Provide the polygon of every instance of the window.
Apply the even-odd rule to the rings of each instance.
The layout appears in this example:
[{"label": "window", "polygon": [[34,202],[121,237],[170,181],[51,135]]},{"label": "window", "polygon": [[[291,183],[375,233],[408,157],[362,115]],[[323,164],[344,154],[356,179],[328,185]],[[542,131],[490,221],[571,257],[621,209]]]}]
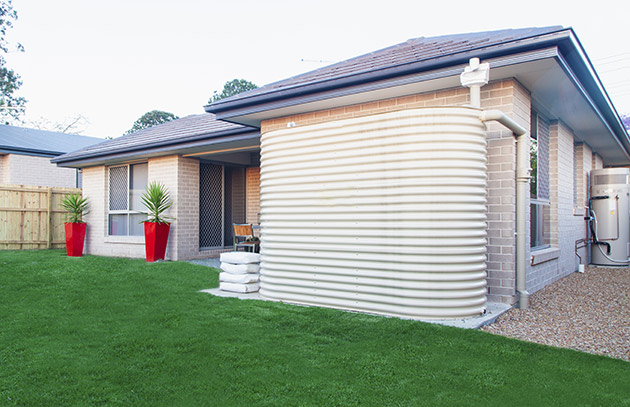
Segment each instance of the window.
[{"label": "window", "polygon": [[146,219],[146,209],[141,200],[142,195],[148,182],[148,163],[136,164],[112,167],[109,168],[109,189],[108,234],[116,236],[143,236],[143,226],[140,222]]},{"label": "window", "polygon": [[549,222],[550,203],[549,198],[549,124],[534,111],[531,112],[531,129],[530,162],[532,170],[530,188],[530,244],[532,249],[538,249],[548,247],[550,239]]}]

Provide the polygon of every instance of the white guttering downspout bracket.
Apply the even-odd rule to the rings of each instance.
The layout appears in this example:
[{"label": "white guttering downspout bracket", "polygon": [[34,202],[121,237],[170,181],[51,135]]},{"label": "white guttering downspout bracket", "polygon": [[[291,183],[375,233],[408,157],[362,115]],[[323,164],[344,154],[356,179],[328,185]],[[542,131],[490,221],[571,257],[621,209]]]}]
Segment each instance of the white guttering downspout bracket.
[{"label": "white guttering downspout bracket", "polygon": [[[496,110],[480,111],[480,121],[497,121],[512,131],[517,137],[516,172],[516,273],[516,290],[519,295],[519,309],[527,309],[530,295],[526,289],[526,247],[527,229],[526,225],[527,213],[527,199],[530,187],[530,140],[528,131],[518,124],[501,111]],[[480,88],[489,82],[489,63],[480,64],[479,58],[472,58],[469,65],[460,76],[462,86],[470,88],[470,103],[472,107],[481,108]]]}]

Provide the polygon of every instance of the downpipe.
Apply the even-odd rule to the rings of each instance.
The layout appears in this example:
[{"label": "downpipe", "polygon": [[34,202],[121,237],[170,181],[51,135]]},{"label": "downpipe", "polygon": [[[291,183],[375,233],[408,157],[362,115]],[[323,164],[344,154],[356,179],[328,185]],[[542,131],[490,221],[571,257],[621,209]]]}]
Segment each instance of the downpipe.
[{"label": "downpipe", "polygon": [[526,249],[527,227],[526,223],[527,215],[527,199],[530,187],[530,139],[529,134],[523,127],[507,116],[504,112],[496,110],[491,110],[487,111],[482,111],[480,117],[481,121],[497,121],[512,131],[516,138],[516,242],[516,290],[519,295],[519,309],[528,309],[530,295],[526,288],[526,272],[527,268],[526,255]]},{"label": "downpipe", "polygon": [[[516,290],[519,295],[519,309],[528,309],[530,293],[526,290],[526,272],[527,268],[526,253],[528,199],[530,186],[530,139],[528,131],[502,112],[498,110],[489,110],[480,112],[480,120],[484,122],[489,121],[497,121],[513,132],[516,137],[517,148],[516,161]],[[473,58],[460,76],[462,86],[470,88],[470,106],[481,109],[481,101],[480,88],[489,82],[489,63],[480,63],[479,58]]]}]

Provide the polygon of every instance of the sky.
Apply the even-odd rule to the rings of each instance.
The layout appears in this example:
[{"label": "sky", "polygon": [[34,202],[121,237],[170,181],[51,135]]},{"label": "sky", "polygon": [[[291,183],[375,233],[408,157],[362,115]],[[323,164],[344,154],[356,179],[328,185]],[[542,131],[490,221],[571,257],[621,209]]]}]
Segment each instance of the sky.
[{"label": "sky", "polygon": [[183,116],[202,113],[213,91],[221,91],[225,82],[237,78],[247,79],[260,86],[414,38],[503,29],[559,25],[573,27],[620,114],[630,113],[630,33],[627,22],[630,1],[601,0],[586,7],[574,1],[531,0],[521,3],[491,0],[477,1],[408,1],[398,0],[376,1],[312,0],[308,1],[116,0],[12,0],[19,17],[6,38],[25,47],[25,53],[12,52],[6,56],[8,65],[19,74],[24,82],[18,94],[28,99],[23,123],[66,123],[80,115],[86,119],[81,125],[82,134],[101,138],[121,136],[144,113],[157,109]]}]

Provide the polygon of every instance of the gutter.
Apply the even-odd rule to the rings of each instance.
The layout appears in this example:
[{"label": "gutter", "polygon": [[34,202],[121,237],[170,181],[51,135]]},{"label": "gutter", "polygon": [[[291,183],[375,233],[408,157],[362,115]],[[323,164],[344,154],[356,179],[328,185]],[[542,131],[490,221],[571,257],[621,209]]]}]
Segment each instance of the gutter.
[{"label": "gutter", "polygon": [[189,153],[197,148],[219,144],[234,142],[254,140],[258,140],[258,145],[260,135],[257,131],[237,137],[226,137],[218,139],[202,140],[194,141],[187,143],[151,148],[144,147],[143,149],[136,151],[127,151],[118,154],[114,153],[109,153],[94,157],[83,157],[73,158],[66,160],[62,163],[56,162],[59,167],[69,167],[82,168],[91,166],[120,163],[131,160],[143,158],[151,158],[175,154],[184,154]]},{"label": "gutter", "polygon": [[[145,144],[130,147],[128,146],[121,146],[107,150],[102,150],[91,153],[77,154],[71,153],[62,155],[51,160],[52,163],[61,164],[67,164],[81,162],[90,162],[85,159],[92,159],[100,157],[112,156],[118,153],[117,158],[121,158],[129,155],[133,152],[150,151],[158,147],[169,147],[179,145],[186,142],[192,142],[201,140],[216,139],[220,139],[215,142],[208,144],[214,144],[218,142],[235,141],[243,139],[250,139],[259,136],[259,130],[251,127],[244,127],[241,129],[236,129],[226,130],[214,133],[207,133],[200,135],[185,137],[149,145]],[[170,148],[165,148],[161,151],[169,151]],[[253,133],[256,136],[252,137]]]},{"label": "gutter", "polygon": [[0,154],[10,154],[27,155],[31,155],[43,157],[56,157],[64,154],[67,152],[61,152],[45,150],[34,149],[24,148],[16,149],[9,146],[4,146],[0,145]]}]

